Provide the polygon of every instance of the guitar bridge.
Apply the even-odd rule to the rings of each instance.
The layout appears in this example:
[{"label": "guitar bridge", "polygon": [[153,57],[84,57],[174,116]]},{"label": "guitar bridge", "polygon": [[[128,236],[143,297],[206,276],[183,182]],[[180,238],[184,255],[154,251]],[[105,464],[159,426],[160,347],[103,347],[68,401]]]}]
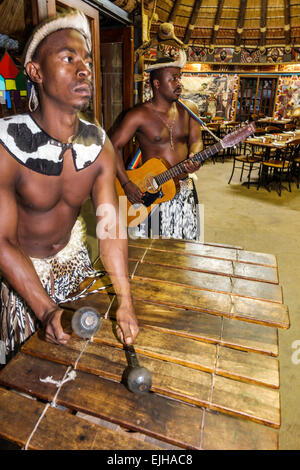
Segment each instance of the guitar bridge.
[{"label": "guitar bridge", "polygon": [[161,189],[159,191],[155,193],[151,193],[147,191],[144,194],[143,199],[143,203],[145,207],[148,207],[153,203],[159,198],[161,198],[165,195],[164,194]]}]

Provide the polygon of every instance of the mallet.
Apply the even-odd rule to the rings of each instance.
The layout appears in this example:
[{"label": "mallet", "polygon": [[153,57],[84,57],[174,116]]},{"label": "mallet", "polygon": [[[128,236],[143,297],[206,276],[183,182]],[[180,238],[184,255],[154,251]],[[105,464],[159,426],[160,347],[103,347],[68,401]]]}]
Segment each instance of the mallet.
[{"label": "mallet", "polygon": [[148,392],[152,385],[152,377],[150,371],[144,367],[141,367],[139,364],[134,347],[131,345],[125,345],[124,347],[128,365],[124,372],[123,377],[126,383],[129,390],[134,393],[141,393]]},{"label": "mallet", "polygon": [[79,336],[84,339],[89,338],[95,334],[100,328],[102,319],[97,310],[92,307],[82,307],[76,310],[72,318],[71,324],[74,332]]}]

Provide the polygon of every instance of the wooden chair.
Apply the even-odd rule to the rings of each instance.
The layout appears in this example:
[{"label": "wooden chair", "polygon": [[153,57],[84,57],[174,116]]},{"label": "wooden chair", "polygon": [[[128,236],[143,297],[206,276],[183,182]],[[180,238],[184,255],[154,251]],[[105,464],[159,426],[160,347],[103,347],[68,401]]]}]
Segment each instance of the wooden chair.
[{"label": "wooden chair", "polygon": [[295,147],[294,155],[292,165],[292,178],[295,177],[296,181],[297,189],[299,189],[300,177],[300,139],[297,139],[297,140],[293,142],[293,144]]},{"label": "wooden chair", "polygon": [[285,131],[294,131],[296,127],[295,123],[289,123],[285,125],[284,128]]},{"label": "wooden chair", "polygon": [[214,131],[214,130],[218,130],[220,126],[220,124],[216,123],[208,123],[207,126],[208,128]]},{"label": "wooden chair", "polygon": [[281,149],[276,149],[275,155],[271,155],[271,158],[265,161],[262,161],[260,165],[259,176],[257,188],[258,189],[263,185],[269,192],[271,186],[278,181],[278,193],[280,197],[283,188],[282,183],[284,178],[286,177],[288,184],[289,192],[291,192],[291,186],[292,168],[295,150],[295,146],[292,144],[288,144],[285,148]]},{"label": "wooden chair", "polygon": [[212,119],[212,122],[220,121],[223,121],[224,119],[225,118],[218,116],[214,116],[216,117],[212,117],[211,121]]},{"label": "wooden chair", "polygon": [[233,166],[231,175],[228,184],[230,184],[233,176],[236,169],[241,169],[240,178],[240,183],[242,180],[244,171],[248,171],[247,178],[247,186],[249,190],[251,175],[253,170],[260,170],[260,164],[264,158],[264,154],[259,152],[258,146],[253,146],[246,143],[245,147],[244,154],[237,155],[233,155]]}]

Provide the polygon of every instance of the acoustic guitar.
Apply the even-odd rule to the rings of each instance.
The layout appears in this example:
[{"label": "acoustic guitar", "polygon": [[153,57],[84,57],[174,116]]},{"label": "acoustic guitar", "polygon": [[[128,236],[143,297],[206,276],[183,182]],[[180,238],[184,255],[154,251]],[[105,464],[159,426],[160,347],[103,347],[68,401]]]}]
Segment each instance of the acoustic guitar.
[{"label": "acoustic guitar", "polygon": [[168,162],[160,158],[152,158],[148,160],[140,167],[134,170],[127,170],[128,178],[139,187],[144,194],[143,199],[143,204],[136,204],[132,205],[126,196],[125,192],[117,178],[116,182],[116,190],[119,197],[120,209],[120,213],[124,224],[129,227],[135,227],[145,220],[156,205],[173,199],[179,190],[180,186],[178,176],[186,172],[184,163],[190,161],[203,163],[207,159],[218,152],[222,149],[233,147],[255,132],[255,124],[253,122],[229,134],[212,146],[177,164],[171,167]]}]

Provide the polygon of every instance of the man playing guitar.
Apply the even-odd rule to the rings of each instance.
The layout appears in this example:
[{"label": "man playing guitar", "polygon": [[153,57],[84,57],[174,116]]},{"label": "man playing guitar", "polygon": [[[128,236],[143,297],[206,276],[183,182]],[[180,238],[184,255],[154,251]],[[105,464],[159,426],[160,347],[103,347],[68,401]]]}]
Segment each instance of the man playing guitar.
[{"label": "man playing guitar", "polygon": [[[171,167],[185,160],[188,155],[196,153],[203,149],[201,126],[178,102],[182,90],[181,81],[181,69],[185,66],[186,57],[184,51],[180,50],[176,60],[165,57],[158,60],[146,70],[150,73],[150,82],[153,93],[152,99],[129,110],[118,128],[111,137],[117,156],[117,176],[131,204],[143,204],[143,192],[134,182],[130,180],[125,168],[121,152],[125,144],[135,135],[141,150],[143,163],[154,157],[164,159]],[[200,232],[199,219],[197,208],[197,194],[192,179],[187,176],[200,168],[200,163],[191,161],[184,164],[185,172],[179,175],[180,185],[180,190],[172,200],[159,205],[159,232],[151,235],[159,235],[166,238],[176,238],[197,240]],[[197,114],[197,106],[193,103],[188,101],[188,107]],[[143,236],[143,224],[141,224],[139,235]],[[150,235],[147,229],[145,236]]]}]

